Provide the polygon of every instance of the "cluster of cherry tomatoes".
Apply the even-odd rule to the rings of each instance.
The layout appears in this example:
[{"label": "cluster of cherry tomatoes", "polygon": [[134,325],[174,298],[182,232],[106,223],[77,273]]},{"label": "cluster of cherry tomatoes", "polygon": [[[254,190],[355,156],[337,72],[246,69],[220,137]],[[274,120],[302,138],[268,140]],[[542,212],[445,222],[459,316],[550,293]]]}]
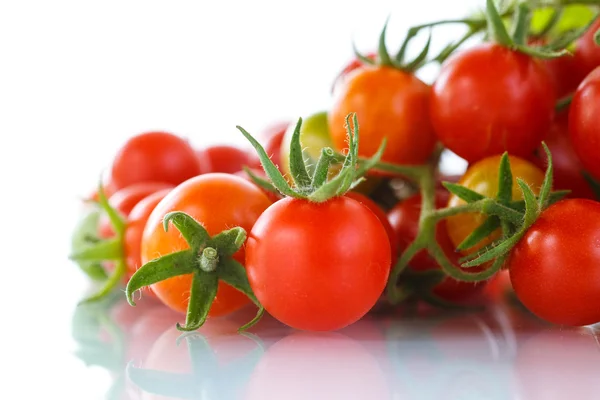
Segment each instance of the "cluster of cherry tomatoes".
[{"label": "cluster of cherry tomatoes", "polygon": [[[257,317],[243,328],[253,325],[265,310],[282,323],[301,330],[336,330],[354,323],[370,311],[416,300],[440,306],[474,306],[499,277],[509,283],[518,299],[535,315],[553,323],[579,326],[600,322],[600,207],[598,202],[600,167],[600,19],[593,17],[600,4],[539,5],[535,2],[512,2],[500,9],[488,0],[485,16],[428,24],[412,28],[397,55],[388,53],[383,29],[378,53],[357,56],[334,81],[332,107],[297,121],[276,122],[255,137],[238,126],[240,136],[252,145],[251,151],[226,145],[195,149],[183,138],[167,132],[142,133],[129,139],[117,153],[99,191],[92,196],[92,209],[75,233],[73,258],[91,278],[104,282],[99,292],[86,301],[98,300],[123,282],[130,305],[140,292],[187,316],[180,330],[196,330],[209,317],[229,314],[253,302],[258,309]],[[414,60],[406,60],[406,45],[421,31],[446,23],[465,23],[469,28],[466,36],[435,57],[429,56],[429,42]],[[470,164],[461,177],[442,176],[438,170],[442,151],[452,151]],[[440,62],[441,70],[432,86],[421,81],[414,72],[429,62]],[[463,44],[487,31],[482,42]]]}]

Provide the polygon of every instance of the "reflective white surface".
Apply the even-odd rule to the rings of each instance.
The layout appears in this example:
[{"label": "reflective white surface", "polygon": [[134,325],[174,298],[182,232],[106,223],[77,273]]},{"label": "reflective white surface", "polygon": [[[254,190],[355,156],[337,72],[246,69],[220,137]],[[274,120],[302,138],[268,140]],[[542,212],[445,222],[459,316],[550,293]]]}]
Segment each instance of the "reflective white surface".
[{"label": "reflective white surface", "polygon": [[517,306],[506,304],[490,306],[483,312],[441,312],[437,310],[399,311],[393,315],[373,315],[339,332],[315,333],[295,331],[267,316],[247,334],[237,334],[236,328],[253,315],[250,307],[228,318],[212,318],[198,332],[183,335],[174,327],[183,317],[149,301],[141,301],[137,308],[132,308],[120,298],[110,305],[77,308],[73,318],[72,336],[76,345],[72,357],[86,363],[77,375],[92,382],[87,393],[109,393],[107,398],[118,399],[410,399],[486,400],[521,399],[543,400],[592,398],[600,389],[600,344],[590,328],[566,329],[549,326],[533,318]]}]

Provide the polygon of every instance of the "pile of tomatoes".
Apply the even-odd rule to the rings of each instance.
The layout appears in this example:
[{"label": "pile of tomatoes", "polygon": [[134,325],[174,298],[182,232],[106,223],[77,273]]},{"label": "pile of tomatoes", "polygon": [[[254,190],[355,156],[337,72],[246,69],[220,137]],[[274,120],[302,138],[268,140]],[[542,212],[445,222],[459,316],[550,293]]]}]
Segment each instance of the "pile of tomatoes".
[{"label": "pile of tomatoes", "polygon": [[[98,190],[90,196],[88,211],[74,235],[72,259],[102,288],[85,301],[96,301],[125,284],[128,302],[158,300],[187,318],[180,330],[196,330],[209,317],[224,316],[253,303],[258,310],[257,317],[242,328],[252,326],[264,311],[293,328],[320,331],[337,330],[354,323],[373,310],[388,310],[417,302],[442,307],[475,307],[494,297],[500,284],[536,316],[552,323],[579,326],[600,323],[600,257],[600,75],[600,19],[593,16],[600,8],[600,2],[559,2],[543,6],[534,1],[510,2],[502,8],[488,0],[485,16],[433,23],[411,28],[400,51],[392,56],[386,47],[384,27],[378,52],[358,56],[334,79],[332,108],[295,121],[277,121],[254,137],[239,126],[240,140],[247,140],[252,147],[214,146],[196,149],[184,138],[168,132],[145,132],[129,138],[117,152]],[[432,58],[428,44],[415,59],[407,60],[406,47],[419,32],[450,22],[468,25],[467,35]],[[468,170],[460,177],[444,176],[440,171],[441,153],[452,152],[468,162]],[[432,86],[422,81],[416,74],[422,66],[438,62],[441,70]]]}]

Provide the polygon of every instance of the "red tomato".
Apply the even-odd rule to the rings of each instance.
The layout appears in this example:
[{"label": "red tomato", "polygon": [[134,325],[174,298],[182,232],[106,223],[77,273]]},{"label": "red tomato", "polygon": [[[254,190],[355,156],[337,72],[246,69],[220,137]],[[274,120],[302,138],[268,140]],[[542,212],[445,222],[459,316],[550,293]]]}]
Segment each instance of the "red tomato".
[{"label": "red tomato", "polygon": [[[389,221],[396,234],[398,245],[401,251],[407,248],[414,240],[418,234],[421,209],[421,195],[414,195],[396,205],[388,214]],[[473,283],[458,281],[447,276],[441,283],[434,287],[433,294],[445,300],[455,302],[462,302],[471,299],[485,287],[485,282]],[[458,266],[460,255],[456,253],[447,233],[445,220],[439,223],[436,229],[436,238],[449,260]],[[440,269],[440,265],[423,249],[415,255],[408,266],[416,271],[423,271]],[[441,208],[445,205],[447,191],[437,190],[436,195],[436,207]]]},{"label": "red tomato", "polygon": [[511,282],[518,298],[532,313],[549,322],[557,324],[579,326],[600,322],[600,273],[600,203],[584,199],[567,199],[554,204],[544,211],[513,250],[508,261]]},{"label": "red tomato", "polygon": [[576,59],[579,75],[582,78],[589,74],[593,70],[600,66],[600,47],[594,41],[594,35],[600,28],[600,20],[597,20],[585,34],[576,41],[576,46],[574,54],[574,58]]},{"label": "red tomato", "polygon": [[360,156],[367,157],[373,156],[382,143],[383,139],[387,137],[387,144],[382,160],[399,164],[423,164],[434,150],[436,139],[430,121],[428,108],[431,88],[413,75],[394,68],[382,67],[362,67],[349,74],[335,97],[328,119],[332,140],[338,151],[347,149],[345,121],[347,115],[352,112],[356,112],[360,128]]},{"label": "red tomato", "polygon": [[[568,112],[563,112],[558,114],[553,124],[545,141],[552,155],[554,173],[553,190],[571,190],[569,197],[576,198],[584,198],[595,199],[595,195],[589,184],[586,180],[583,175],[584,168],[575,151],[569,137],[568,126]],[[538,167],[545,170],[547,166],[547,161],[546,154],[542,146],[537,149],[535,157],[532,160]]]},{"label": "red tomato", "polygon": [[[344,67],[336,77],[332,86],[332,92],[334,92],[337,87],[342,84],[345,79],[349,74],[355,70],[365,65],[359,58],[354,58]],[[377,57],[377,52],[372,52],[365,55],[368,58],[375,61]]]},{"label": "red tomato", "polygon": [[[266,152],[269,156],[274,164],[279,167],[281,166],[281,149],[284,136],[291,122],[287,121],[285,122],[277,122],[268,126],[257,136],[257,140],[261,143]],[[253,168],[261,168],[261,164],[254,148],[251,148],[248,155],[249,163],[248,165]]]},{"label": "red tomato", "polygon": [[193,149],[187,141],[180,137],[167,132],[148,132],[130,138],[122,147],[114,158],[111,169],[112,181],[117,189],[121,189],[136,183],[151,182],[162,182],[176,185],[201,173],[200,166]]},{"label": "red tomato", "polygon": [[247,400],[282,399],[290,400],[301,399],[391,399],[391,391],[384,373],[373,356],[358,342],[338,333],[320,333],[298,332],[280,340],[269,348],[252,373],[243,398]]},{"label": "red tomato", "polygon": [[210,164],[210,172],[217,173],[225,173],[232,174],[240,170],[245,166],[247,166],[251,163],[247,152],[237,147],[228,145],[215,145],[197,150],[197,158],[203,160],[209,164]]},{"label": "red tomato", "polygon": [[600,179],[600,66],[588,75],[578,88],[573,98],[569,112],[569,133],[573,146],[583,165],[596,179]]},{"label": "red tomato", "polygon": [[398,245],[397,241],[396,234],[389,221],[386,214],[380,206],[374,201],[365,195],[364,194],[352,191],[353,192],[348,192],[345,196],[353,199],[359,202],[365,206],[369,209],[375,214],[382,224],[385,229],[389,239],[391,251],[391,255],[392,265],[395,264],[398,254]]},{"label": "red tomato", "polygon": [[[153,182],[145,182],[129,186],[118,191],[109,198],[109,204],[120,213],[123,217],[127,217],[136,204],[146,197],[154,193],[167,189],[171,189],[175,186],[167,183]],[[101,238],[109,238],[114,236],[114,231],[107,216],[103,215],[99,223],[98,231]]]},{"label": "red tomato", "polygon": [[[562,98],[572,93],[577,87],[585,75],[581,75],[578,69],[578,63],[576,58],[571,54],[555,58],[540,60],[540,61],[546,68],[553,83],[558,98]],[[548,44],[546,40],[542,38],[538,38],[528,41],[530,45],[541,47]]]},{"label": "red tomato", "polygon": [[540,144],[550,127],[554,114],[556,96],[550,76],[541,63],[527,55],[512,50],[497,44],[484,43],[456,54],[446,61],[434,86],[431,101],[431,118],[438,137],[448,149],[470,162],[474,162],[486,157],[507,151],[511,154],[526,157]]},{"label": "red tomato", "polygon": [[[142,240],[141,256],[143,264],[158,257],[190,248],[177,229],[173,227],[166,232],[163,228],[163,218],[168,212],[177,211],[185,212],[202,224],[210,235],[216,235],[224,230],[239,226],[249,232],[257,219],[271,203],[264,193],[254,185],[239,177],[221,173],[210,173],[193,178],[178,186],[157,205],[146,223]],[[191,274],[166,279],[151,286],[152,290],[164,304],[177,311],[185,313],[187,309],[192,278]],[[217,316],[230,313],[249,303],[249,299],[236,289],[220,281],[216,298],[211,307],[209,316]],[[243,247],[234,257],[243,264],[244,258]]]},{"label": "red tomato", "polygon": [[250,284],[258,300],[273,317],[290,326],[298,329],[320,331],[340,329],[357,321],[373,307],[384,290],[389,273],[391,260],[389,240],[381,222],[370,210],[355,200],[345,197],[337,197],[323,203],[313,203],[303,200],[286,198],[275,203],[265,211],[256,223],[249,236],[246,246],[246,265]]},{"label": "red tomato", "polygon": [[[272,202],[279,200],[282,196],[266,190],[261,189]],[[257,168],[251,168],[251,171],[257,176],[266,180],[268,180],[265,173],[263,169]],[[241,177],[254,184],[254,183],[248,174],[243,170],[235,173],[234,175]]]}]

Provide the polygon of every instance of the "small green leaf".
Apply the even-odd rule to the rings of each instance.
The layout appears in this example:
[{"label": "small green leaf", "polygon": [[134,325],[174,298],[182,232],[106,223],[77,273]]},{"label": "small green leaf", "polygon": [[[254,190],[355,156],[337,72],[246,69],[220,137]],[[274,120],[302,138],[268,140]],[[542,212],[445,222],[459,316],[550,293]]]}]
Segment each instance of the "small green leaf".
[{"label": "small green leaf", "polygon": [[230,256],[236,253],[243,245],[246,240],[247,234],[243,228],[239,227],[237,227],[224,231],[212,238],[210,242],[212,246],[218,250],[220,256]]},{"label": "small green leaf", "polygon": [[542,186],[540,190],[539,199],[539,206],[542,210],[546,208],[552,188],[553,184],[553,164],[552,155],[548,147],[545,142],[541,143],[546,154],[547,162],[547,166],[544,179]]},{"label": "small green leaf", "polygon": [[530,8],[527,3],[522,2],[517,5],[515,14],[514,15],[514,20],[512,36],[515,43],[521,45],[525,45],[530,24],[531,16]]},{"label": "small green leaf", "polygon": [[594,41],[596,44],[596,45],[600,46],[600,29],[598,29],[594,35]]},{"label": "small green leaf", "polygon": [[177,211],[166,213],[163,219],[163,227],[166,233],[169,228],[169,222],[175,226],[189,245],[191,249],[197,249],[206,245],[210,238],[209,234],[203,226],[191,216],[183,212]]},{"label": "small green leaf", "polygon": [[583,26],[579,28],[571,30],[566,32],[560,36],[555,40],[546,46],[542,47],[546,50],[555,51],[564,49],[587,32],[597,20],[600,14],[597,14],[590,22]]},{"label": "small green leaf", "polygon": [[442,267],[443,271],[455,280],[469,282],[477,282],[486,280],[492,277],[497,271],[492,268],[488,268],[482,271],[473,273],[474,272],[465,272],[451,262],[446,256],[439,244],[435,241],[430,247],[429,251],[438,264]]},{"label": "small green leaf", "polygon": [[338,193],[342,187],[348,180],[352,181],[353,171],[347,168],[345,168],[340,171],[340,173],[317,189],[315,191],[308,195],[308,200],[317,203],[324,202],[333,197]]},{"label": "small green leaf", "polygon": [[70,259],[77,262],[96,262],[114,260],[118,260],[123,258],[123,248],[122,239],[117,238],[107,240],[103,240],[76,253],[70,255]]},{"label": "small green leaf", "polygon": [[257,140],[252,137],[249,133],[240,126],[235,126],[246,138],[256,150],[262,166],[267,176],[275,187],[284,195],[287,196],[299,198],[305,198],[294,191],[293,191],[279,170],[272,161],[264,149]]},{"label": "small green leaf", "polygon": [[485,198],[486,197],[472,190],[460,185],[454,183],[448,182],[442,182],[443,186],[447,189],[453,194],[457,196],[468,203],[471,203]]},{"label": "small green leaf", "polygon": [[522,192],[526,207],[525,211],[524,222],[522,230],[526,230],[537,218],[539,214],[540,210],[539,206],[534,193],[525,181],[517,177],[517,182]]},{"label": "small green leaf", "polygon": [[413,71],[421,67],[428,56],[432,38],[432,32],[433,31],[429,30],[429,36],[427,41],[426,44],[422,50],[411,63],[408,64],[405,69],[409,71]]},{"label": "small green leaf", "polygon": [[356,176],[361,177],[365,175],[365,174],[379,163],[383,155],[387,145],[387,137],[383,139],[381,144],[376,153],[369,159],[360,163]]},{"label": "small green leaf", "polygon": [[193,250],[185,250],[166,255],[150,261],[142,266],[133,274],[128,283],[126,289],[126,294],[127,300],[130,305],[135,306],[133,299],[133,293],[142,288],[164,280],[173,277],[191,273],[196,269],[196,260],[198,256]]},{"label": "small green leaf", "polygon": [[595,195],[596,199],[600,201],[600,182],[596,181],[587,171],[581,171],[581,173],[585,180],[587,181]]},{"label": "small green leaf", "polygon": [[546,60],[550,59],[559,58],[565,56],[570,55],[569,51],[565,49],[558,51],[551,51],[544,48],[535,48],[527,46],[519,45],[515,45],[514,48],[520,52],[542,60]]},{"label": "small green leaf", "polygon": [[177,323],[177,329],[186,332],[193,331],[199,329],[205,322],[213,302],[216,297],[218,286],[218,274],[215,272],[207,272],[200,270],[195,270],[192,281],[190,295],[186,317],[185,327]]},{"label": "small green leaf", "polygon": [[277,195],[278,196],[282,195],[281,194],[270,182],[256,175],[252,170],[247,167],[243,167],[243,169],[253,182],[259,187],[266,191]]},{"label": "small green leaf", "polygon": [[505,46],[510,47],[514,45],[514,43],[512,39],[508,33],[503,21],[495,5],[493,0],[486,0],[486,17],[488,21],[488,27],[490,31],[490,36],[499,43]]},{"label": "small green leaf", "polygon": [[352,42],[352,46],[353,52],[356,58],[362,62],[363,64],[370,65],[375,65],[375,61],[359,52],[354,42]]},{"label": "small green leaf", "polygon": [[494,231],[500,228],[500,219],[496,216],[492,216],[488,218],[479,226],[467,237],[458,245],[457,250],[465,250],[471,248],[490,236]]},{"label": "small green leaf", "polygon": [[548,198],[547,202],[547,206],[549,206],[563,199],[571,193],[571,191],[569,190],[561,190],[559,191],[555,191],[551,192]]},{"label": "small green leaf", "polygon": [[317,162],[311,184],[314,189],[318,188],[323,185],[326,181],[329,174],[329,169],[331,164],[334,159],[334,151],[330,147],[326,147],[321,149],[321,154]]},{"label": "small green leaf", "polygon": [[255,318],[240,328],[240,331],[246,330],[257,323],[264,313],[264,309],[254,294],[248,281],[246,270],[240,263],[233,259],[229,258],[220,263],[219,267],[217,270],[220,280],[221,279],[226,283],[243,293],[259,308]]},{"label": "small green leaf", "polygon": [[393,66],[394,64],[388,52],[386,44],[386,33],[389,20],[389,15],[386,19],[384,26],[382,30],[379,38],[378,51],[379,61],[380,65],[385,66]]},{"label": "small green leaf", "polygon": [[89,303],[98,301],[104,298],[111,293],[116,286],[120,284],[123,277],[125,273],[126,267],[124,261],[120,259],[115,262],[115,266],[113,272],[109,277],[104,283],[102,287],[94,294],[82,300],[79,304]]},{"label": "small green leaf", "polygon": [[108,279],[108,275],[105,270],[101,263],[87,262],[78,262],[80,269],[91,279],[95,281],[102,281]]},{"label": "small green leaf", "polygon": [[107,215],[113,229],[118,237],[123,237],[126,227],[126,223],[124,217],[120,215],[120,213],[110,205],[105,195],[103,185],[100,183],[98,187],[98,204]]},{"label": "small green leaf", "polygon": [[512,199],[512,195],[513,177],[511,168],[510,164],[510,160],[507,151],[502,156],[500,161],[499,170],[499,177],[497,198],[500,203],[504,205],[508,205]]},{"label": "small green leaf", "polygon": [[300,141],[300,135],[302,123],[302,118],[299,118],[294,130],[291,140],[289,158],[291,175],[298,188],[306,188],[311,186],[311,180],[307,171],[303,156],[302,147]]},{"label": "small green leaf", "polygon": [[555,108],[555,112],[558,113],[565,110],[569,107],[572,102],[573,98],[573,94],[570,94],[559,99],[556,103]]},{"label": "small green leaf", "polygon": [[396,64],[403,64],[406,56],[406,51],[411,40],[418,34],[419,30],[420,29],[416,29],[410,28],[412,29],[409,29],[405,38],[400,48],[395,57],[395,60]]},{"label": "small green leaf", "polygon": [[[71,254],[78,254],[99,242],[100,240],[97,236],[98,225],[100,217],[100,211],[95,208],[90,211],[80,220],[75,229],[71,239]],[[76,261],[76,263],[83,272],[91,279],[95,281],[99,281],[107,279],[109,277],[101,264],[97,262],[81,261]]]}]

